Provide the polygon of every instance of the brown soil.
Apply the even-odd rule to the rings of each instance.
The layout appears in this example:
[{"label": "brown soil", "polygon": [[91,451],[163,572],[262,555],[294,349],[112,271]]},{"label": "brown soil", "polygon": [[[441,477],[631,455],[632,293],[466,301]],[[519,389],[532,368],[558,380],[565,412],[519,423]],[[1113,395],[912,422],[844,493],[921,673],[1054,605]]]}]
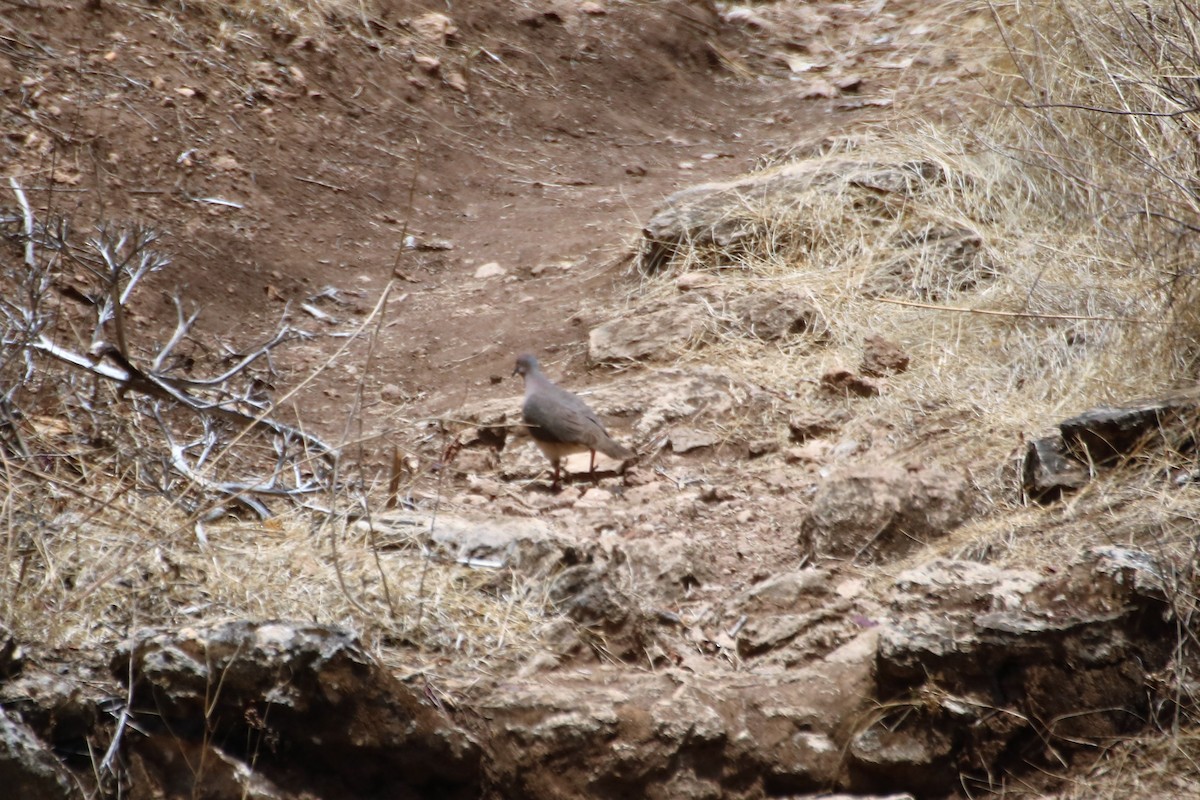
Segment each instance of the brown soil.
[{"label": "brown soil", "polygon": [[[142,288],[141,312],[147,350],[174,318],[161,296],[176,292],[202,306],[201,329],[238,346],[268,333],[289,305],[295,325],[321,333],[351,331],[394,279],[365,387],[366,428],[386,434],[401,406],[407,419],[448,412],[509,374],[514,353],[528,349],[549,357],[568,380],[586,365],[580,356],[589,326],[638,281],[625,267],[640,223],[663,197],[684,186],[747,171],[767,152],[861,121],[906,71],[879,67],[899,45],[859,45],[861,52],[829,54],[833,43],[886,39],[903,10],[877,16],[836,4],[817,4],[800,16],[727,23],[705,3],[599,4],[463,2],[454,6],[452,35],[422,34],[422,5],[388,2],[368,26],[352,18],[309,33],[246,17],[226,17],[198,3],[166,12],[108,2],[89,4],[45,3],[9,6],[0,65],[6,173],[20,179],[36,202],[83,227],[102,220],[141,220],[164,230],[173,265]],[[298,413],[309,425],[340,434],[366,345],[355,347],[299,397]],[[326,359],[340,340],[322,339],[282,356],[285,387]],[[328,286],[339,291],[349,305],[316,301],[333,319],[327,327],[297,308]],[[833,69],[793,76],[784,58],[810,57]],[[492,261],[506,274],[478,280],[474,271]]]}]

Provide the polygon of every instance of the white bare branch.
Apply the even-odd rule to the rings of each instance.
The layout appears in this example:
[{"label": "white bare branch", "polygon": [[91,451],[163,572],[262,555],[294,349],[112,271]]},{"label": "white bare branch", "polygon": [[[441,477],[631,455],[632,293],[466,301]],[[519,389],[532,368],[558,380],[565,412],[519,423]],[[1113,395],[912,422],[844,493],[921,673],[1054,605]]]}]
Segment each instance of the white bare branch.
[{"label": "white bare branch", "polygon": [[32,270],[36,269],[34,228],[34,216],[27,198],[19,182],[15,176],[9,176],[9,184],[15,195],[22,210],[24,222],[25,252],[25,265]]},{"label": "white bare branch", "polygon": [[[20,357],[24,362],[25,379],[2,397],[11,403],[16,389],[31,382],[42,355],[95,380],[95,386],[111,385],[120,399],[130,394],[135,415],[129,420],[150,470],[162,491],[173,493],[185,481],[209,501],[237,503],[263,517],[271,515],[264,499],[278,496],[300,504],[302,497],[325,489],[336,472],[338,452],[316,435],[273,419],[265,392],[274,348],[307,334],[288,325],[286,311],[276,331],[249,351],[235,354],[235,362],[215,377],[175,375],[176,354],[193,335],[200,310],[188,312],[181,297],[174,297],[177,321],[169,338],[143,367],[125,339],[138,331],[126,328],[127,306],[144,277],[171,262],[151,247],[159,238],[153,230],[142,227],[119,229],[103,227],[81,247],[70,243],[66,221],[55,220],[50,226],[37,219],[17,180],[10,178],[9,183],[23,209],[26,268],[15,273],[19,291],[0,297],[0,363]],[[63,297],[78,302],[95,326],[90,345],[64,343],[57,332],[72,326],[50,325],[52,306],[43,301],[55,284]],[[54,265],[64,256],[93,276],[94,286],[81,290],[55,276]],[[238,445],[248,433],[266,440],[268,448]],[[83,409],[95,409],[96,394],[91,400],[80,398]],[[138,420],[156,420],[157,428],[144,429]],[[196,438],[197,422],[203,434]]]},{"label": "white bare branch", "polygon": [[160,350],[151,367],[151,372],[156,373],[160,372],[164,361],[178,344],[189,334],[200,312],[198,308],[191,316],[186,316],[180,299],[177,294],[173,299],[177,313],[177,325],[169,341]]}]

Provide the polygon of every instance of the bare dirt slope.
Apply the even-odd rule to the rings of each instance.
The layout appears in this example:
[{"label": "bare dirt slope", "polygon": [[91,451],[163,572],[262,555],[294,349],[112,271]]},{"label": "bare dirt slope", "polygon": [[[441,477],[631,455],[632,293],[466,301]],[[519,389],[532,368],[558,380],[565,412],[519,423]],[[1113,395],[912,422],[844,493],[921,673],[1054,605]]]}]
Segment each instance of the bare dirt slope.
[{"label": "bare dirt slope", "polygon": [[[513,354],[525,348],[576,356],[588,324],[610,297],[637,285],[622,269],[640,224],[663,197],[688,184],[748,171],[766,152],[849,125],[888,103],[902,64],[907,9],[901,4],[883,13],[836,5],[807,7],[799,18],[723,20],[706,4],[464,3],[449,17],[415,3],[387,3],[365,24],[348,13],[329,24],[289,24],[286,17],[191,3],[181,9],[51,2],[9,6],[4,19],[5,162],[40,205],[88,226],[90,220],[142,219],[168,233],[173,266],[145,288],[144,323],[153,332],[159,292],[177,292],[203,307],[202,328],[237,340],[269,330],[288,302],[295,306],[331,286],[351,302],[328,310],[343,330],[369,309],[388,280],[397,279],[367,385],[369,402],[390,384],[389,404],[373,406],[368,419],[382,422],[397,404],[431,413],[447,411],[509,369]],[[343,402],[324,404],[319,395],[302,401],[300,413],[323,424],[337,421]],[[337,400],[354,379],[340,363],[325,376],[326,395]],[[321,361],[316,352],[287,368],[292,376]],[[477,280],[475,270],[494,261],[504,273]]]}]

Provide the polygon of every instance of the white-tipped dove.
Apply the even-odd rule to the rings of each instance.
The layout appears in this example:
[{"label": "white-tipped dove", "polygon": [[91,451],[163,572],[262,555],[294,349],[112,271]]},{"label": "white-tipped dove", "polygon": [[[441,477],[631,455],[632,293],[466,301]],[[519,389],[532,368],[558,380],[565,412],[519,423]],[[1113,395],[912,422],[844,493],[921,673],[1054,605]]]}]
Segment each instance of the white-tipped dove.
[{"label": "white-tipped dove", "polygon": [[532,354],[522,354],[517,358],[513,374],[523,376],[525,395],[522,410],[524,420],[534,441],[550,461],[554,471],[552,489],[560,486],[560,462],[565,457],[576,453],[591,452],[590,472],[594,474],[596,451],[615,459],[624,460],[634,457],[634,452],[613,440],[593,410],[578,396],[554,384],[541,370],[537,360]]}]

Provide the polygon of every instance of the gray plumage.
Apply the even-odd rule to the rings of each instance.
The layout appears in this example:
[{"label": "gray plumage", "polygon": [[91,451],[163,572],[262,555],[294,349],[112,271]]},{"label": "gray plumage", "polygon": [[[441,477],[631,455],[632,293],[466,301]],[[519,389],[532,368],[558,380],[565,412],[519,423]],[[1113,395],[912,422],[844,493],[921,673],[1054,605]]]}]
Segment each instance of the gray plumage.
[{"label": "gray plumage", "polygon": [[612,439],[593,410],[578,396],[554,384],[541,370],[537,360],[532,354],[523,354],[517,358],[514,373],[524,378],[525,395],[522,410],[524,420],[534,441],[550,461],[554,469],[554,485],[558,486],[561,459],[574,453],[591,452],[591,472],[595,472],[595,452],[601,452],[614,459],[623,460],[634,457],[634,452]]}]

